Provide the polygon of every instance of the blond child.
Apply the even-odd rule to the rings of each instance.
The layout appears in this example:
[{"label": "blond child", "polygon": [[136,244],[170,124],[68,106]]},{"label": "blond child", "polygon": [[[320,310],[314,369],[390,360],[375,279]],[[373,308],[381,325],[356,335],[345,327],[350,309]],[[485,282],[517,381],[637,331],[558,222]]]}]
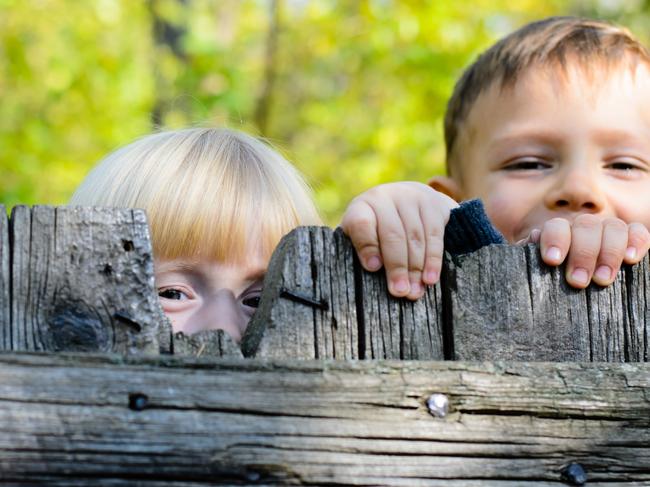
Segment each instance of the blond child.
[{"label": "blond child", "polygon": [[310,190],[294,167],[268,146],[254,138],[233,130],[201,128],[157,133],[142,138],[110,154],[93,169],[72,196],[70,203],[74,205],[145,208],[148,216],[155,260],[155,280],[163,310],[170,319],[174,330],[190,334],[206,329],[223,329],[238,341],[257,306],[265,269],[273,249],[284,234],[298,225],[319,225],[321,221],[312,201]]},{"label": "blond child", "polygon": [[[491,220],[510,243],[539,241],[542,258],[547,264],[558,265],[567,258],[566,280],[576,288],[586,287],[591,280],[602,286],[612,283],[622,263],[636,263],[647,253],[650,243],[650,54],[627,30],[599,21],[558,16],[529,24],[499,41],[480,56],[462,75],[448,104],[445,120],[448,177],[432,177],[429,186],[460,201],[480,197]],[[450,209],[441,206],[434,224],[416,219],[407,227],[381,228],[385,234],[401,234],[408,251],[385,263],[389,281],[402,283],[403,295],[409,295],[424,268],[414,248],[421,247],[425,233],[442,233]],[[342,224],[355,243],[365,267],[373,271],[386,246],[372,233],[373,222],[367,207],[375,204],[372,193],[365,193],[350,204]],[[435,249],[435,254],[441,257],[442,249]]]}]

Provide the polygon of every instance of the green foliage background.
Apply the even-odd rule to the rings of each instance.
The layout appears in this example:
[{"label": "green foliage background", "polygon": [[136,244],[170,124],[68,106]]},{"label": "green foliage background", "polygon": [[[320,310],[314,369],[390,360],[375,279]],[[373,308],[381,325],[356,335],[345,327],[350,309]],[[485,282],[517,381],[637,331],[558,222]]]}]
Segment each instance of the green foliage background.
[{"label": "green foliage background", "polygon": [[471,0],[466,2],[397,0],[0,0],[0,202],[8,206],[20,203],[63,204],[93,164],[110,151],[158,127],[173,128],[190,125],[227,125],[263,136],[288,156],[307,176],[316,189],[317,202],[328,222],[335,224],[349,199],[369,187],[390,180],[425,180],[444,169],[442,122],[446,101],[461,70],[495,40],[524,23],[550,15],[578,14],[610,19],[627,26],[646,42],[650,25],[650,0],[517,0]]}]

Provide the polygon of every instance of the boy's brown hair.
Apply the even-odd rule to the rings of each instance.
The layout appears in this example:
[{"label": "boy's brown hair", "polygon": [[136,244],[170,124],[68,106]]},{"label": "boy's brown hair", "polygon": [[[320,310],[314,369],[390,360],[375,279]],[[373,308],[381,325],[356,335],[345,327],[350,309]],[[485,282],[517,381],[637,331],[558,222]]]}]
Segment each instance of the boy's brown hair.
[{"label": "boy's brown hair", "polygon": [[501,88],[512,86],[523,72],[533,66],[554,66],[565,68],[568,60],[576,61],[586,68],[594,62],[602,63],[606,66],[626,60],[635,66],[640,61],[650,64],[650,53],[628,30],[603,21],[570,17],[552,17],[528,24],[499,41],[482,54],[463,74],[456,84],[452,95],[448,103],[444,124],[448,174],[453,177],[456,164],[453,157],[457,138],[473,105],[481,93],[497,82]]}]

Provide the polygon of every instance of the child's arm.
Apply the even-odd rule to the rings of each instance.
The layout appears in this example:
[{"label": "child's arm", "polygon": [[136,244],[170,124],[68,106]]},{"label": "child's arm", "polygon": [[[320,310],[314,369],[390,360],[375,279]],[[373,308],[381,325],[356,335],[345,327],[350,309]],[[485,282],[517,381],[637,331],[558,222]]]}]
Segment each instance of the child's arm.
[{"label": "child's arm", "polygon": [[424,294],[424,285],[434,285],[439,279],[442,262],[444,230],[451,210],[459,205],[454,200],[424,184],[413,182],[397,182],[374,187],[354,199],[347,208],[341,223],[342,230],[351,238],[364,268],[370,271],[377,271],[381,266],[385,267],[389,291],[393,296],[416,300]]},{"label": "child's arm", "polygon": [[592,280],[600,286],[607,286],[613,282],[622,263],[634,264],[643,259],[650,247],[650,231],[641,223],[628,224],[617,218],[608,218],[603,220],[593,215],[584,214],[578,216],[572,223],[562,218],[555,218],[545,222],[541,230],[532,231],[527,241],[540,243],[540,250],[543,261],[548,264],[554,266],[561,264],[568,257],[566,269],[566,280],[574,288],[586,288]]}]

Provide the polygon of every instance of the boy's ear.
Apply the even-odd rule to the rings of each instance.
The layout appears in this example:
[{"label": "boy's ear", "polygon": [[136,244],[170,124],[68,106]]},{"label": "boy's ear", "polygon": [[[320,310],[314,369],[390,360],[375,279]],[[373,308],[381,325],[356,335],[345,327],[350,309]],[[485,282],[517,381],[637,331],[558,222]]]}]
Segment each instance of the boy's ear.
[{"label": "boy's ear", "polygon": [[462,198],[460,187],[457,182],[453,179],[449,177],[443,176],[434,176],[428,181],[428,185],[435,190],[447,195],[456,201],[460,202]]}]

